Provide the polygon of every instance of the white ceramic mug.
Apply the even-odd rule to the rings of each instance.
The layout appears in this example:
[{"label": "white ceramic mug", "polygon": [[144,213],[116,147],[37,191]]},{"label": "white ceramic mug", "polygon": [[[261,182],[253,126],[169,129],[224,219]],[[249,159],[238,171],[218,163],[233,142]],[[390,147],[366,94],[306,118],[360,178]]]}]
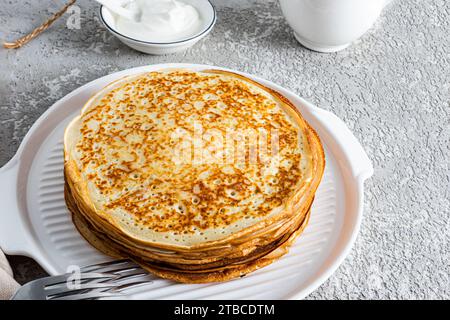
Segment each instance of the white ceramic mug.
[{"label": "white ceramic mug", "polygon": [[293,30],[296,38],[301,44],[310,49],[321,52],[335,52],[344,49],[361,36],[371,27],[380,14],[382,9],[391,0],[280,0],[282,11],[287,21]]}]

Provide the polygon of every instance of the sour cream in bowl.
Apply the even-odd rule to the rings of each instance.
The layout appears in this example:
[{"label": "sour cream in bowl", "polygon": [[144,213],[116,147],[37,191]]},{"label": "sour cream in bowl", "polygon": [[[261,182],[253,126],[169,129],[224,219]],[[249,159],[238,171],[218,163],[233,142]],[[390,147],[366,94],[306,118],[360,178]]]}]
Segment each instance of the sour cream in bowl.
[{"label": "sour cream in bowl", "polygon": [[216,20],[216,13],[212,4],[207,0],[131,0],[125,2],[123,6],[126,9],[139,12],[139,20],[131,20],[120,16],[114,13],[104,6],[100,7],[100,17],[106,28],[121,41],[132,48],[145,53],[158,55],[172,53],[184,50],[193,45],[208,34],[212,29]]}]

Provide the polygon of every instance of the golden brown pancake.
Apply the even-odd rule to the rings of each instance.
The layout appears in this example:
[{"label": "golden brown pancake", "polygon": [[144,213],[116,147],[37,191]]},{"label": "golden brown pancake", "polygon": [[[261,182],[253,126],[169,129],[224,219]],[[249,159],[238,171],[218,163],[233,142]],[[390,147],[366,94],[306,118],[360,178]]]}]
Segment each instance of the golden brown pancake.
[{"label": "golden brown pancake", "polygon": [[72,214],[74,224],[85,239],[101,252],[116,258],[130,258],[139,264],[146,270],[159,277],[185,283],[203,283],[225,281],[244,276],[249,273],[265,266],[275,261],[288,252],[289,248],[295,240],[303,231],[307,224],[310,214],[309,210],[304,219],[293,232],[286,235],[276,243],[266,249],[264,253],[258,254],[252,257],[248,257],[244,262],[226,265],[225,267],[217,266],[210,266],[206,265],[204,269],[198,269],[194,270],[174,268],[169,265],[156,264],[143,259],[138,256],[131,255],[128,253],[121,253],[120,250],[111,245],[112,241],[103,235],[93,233],[91,227],[85,219],[80,214]]},{"label": "golden brown pancake", "polygon": [[152,72],[125,77],[109,85],[92,97],[66,129],[64,140],[65,164],[65,196],[75,224],[82,235],[99,250],[114,257],[129,257],[157,275],[182,282],[205,282],[227,280],[247,273],[271,262],[283,254],[308,221],[312,201],[323,174],[325,159],[320,139],[291,102],[277,92],[241,75],[219,70],[205,70],[200,72],[178,69]]},{"label": "golden brown pancake", "polygon": [[250,250],[244,254],[241,253],[238,257],[227,256],[220,260],[212,262],[207,262],[199,263],[197,260],[193,265],[191,260],[184,260],[179,263],[162,259],[156,260],[135,252],[131,249],[127,248],[126,252],[121,252],[123,246],[119,245],[106,234],[98,230],[87,221],[77,208],[69,191],[66,187],[65,197],[69,208],[72,213],[74,223],[81,234],[95,247],[104,253],[111,256],[118,257],[130,257],[130,252],[137,259],[166,270],[180,270],[178,271],[188,270],[193,273],[204,273],[206,269],[210,272],[212,268],[219,269],[224,269],[235,268],[243,263],[255,260],[266,255],[285,242],[288,237],[302,226],[306,224],[310,210],[306,214],[292,226],[288,232],[284,233],[281,237],[274,239],[271,243],[258,246],[254,249]]}]

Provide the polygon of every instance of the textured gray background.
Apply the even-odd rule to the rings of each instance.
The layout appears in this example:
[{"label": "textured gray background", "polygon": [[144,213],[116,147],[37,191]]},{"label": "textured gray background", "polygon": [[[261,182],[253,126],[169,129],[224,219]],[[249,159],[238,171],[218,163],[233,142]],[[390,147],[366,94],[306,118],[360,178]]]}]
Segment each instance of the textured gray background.
[{"label": "textured gray background", "polygon": [[[375,174],[366,184],[365,216],[355,247],[338,271],[308,298],[347,299],[437,299],[450,298],[450,241],[450,172],[449,167],[450,133],[450,3],[445,0],[424,0],[396,1],[388,6],[374,27],[351,47],[336,54],[321,54],[307,50],[296,42],[275,1],[214,1],[218,11],[218,20],[212,34],[184,53],[158,57],[145,55],[128,49],[104,30],[97,17],[97,5],[92,1],[78,0],[82,15],[81,30],[70,30],[66,27],[67,15],[33,42],[18,50],[0,50],[0,166],[12,157],[30,126],[52,104],[82,84],[112,72],[141,65],[165,62],[184,62],[210,64],[245,71],[278,83],[323,108],[332,111],[345,121],[366,149],[375,166]],[[31,1],[10,1],[0,5],[0,39],[13,39],[32,29],[60,7],[62,2],[55,0]],[[20,283],[44,274],[35,263],[24,257],[9,257]]]}]

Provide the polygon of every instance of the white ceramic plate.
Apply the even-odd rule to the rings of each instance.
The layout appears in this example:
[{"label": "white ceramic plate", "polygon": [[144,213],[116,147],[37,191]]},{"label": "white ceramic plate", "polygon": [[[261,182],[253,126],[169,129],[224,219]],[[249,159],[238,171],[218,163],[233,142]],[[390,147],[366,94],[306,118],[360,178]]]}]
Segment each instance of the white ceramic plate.
[{"label": "white ceramic plate", "polygon": [[[131,298],[148,299],[271,299],[302,298],[322,284],[337,268],[351,249],[359,229],[363,206],[363,182],[374,173],[372,165],[362,147],[342,121],[333,114],[313,106],[298,96],[272,83],[251,75],[241,73],[282,93],[294,103],[318,133],[325,147],[326,165],[324,177],[316,195],[309,224],[286,256],[274,263],[243,278],[223,283],[194,285],[179,284],[147,275],[149,284],[129,292]],[[109,83],[123,76],[170,67],[188,68],[198,70],[218,67],[186,64],[160,64],[125,70],[95,80],[79,88],[54,104],[37,120],[23,140],[16,155],[0,170],[0,194],[2,206],[0,213],[0,246],[7,254],[22,254],[33,258],[52,275],[64,273],[69,265],[86,265],[110,259],[90,246],[78,233],[73,225],[63,197],[63,132],[69,121],[78,114],[88,98]]]}]

